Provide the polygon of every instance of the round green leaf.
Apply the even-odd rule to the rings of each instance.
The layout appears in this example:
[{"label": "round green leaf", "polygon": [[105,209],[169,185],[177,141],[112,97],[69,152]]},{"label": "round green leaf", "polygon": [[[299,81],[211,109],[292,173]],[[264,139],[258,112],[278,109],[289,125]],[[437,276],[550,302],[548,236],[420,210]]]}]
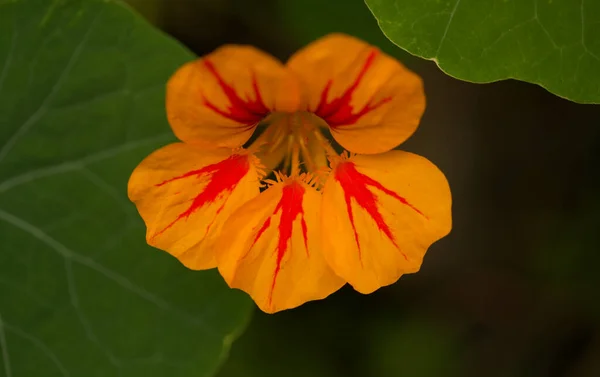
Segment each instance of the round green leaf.
[{"label": "round green leaf", "polygon": [[577,102],[588,103],[600,103],[600,18],[600,1],[595,0],[365,0],[386,36],[400,47],[415,55],[435,61],[444,72],[463,80],[482,83],[512,78],[538,84],[557,95]]},{"label": "round green leaf", "polygon": [[165,81],[179,65],[194,58],[187,50],[146,23],[121,3],[111,0],[0,0],[0,376],[103,376],[212,376],[228,351],[229,345],[247,322],[253,305],[242,293],[228,289],[215,271],[188,271],[174,257],[146,245],[144,225],[125,193],[130,172],[149,152],[173,140],[164,112]]}]

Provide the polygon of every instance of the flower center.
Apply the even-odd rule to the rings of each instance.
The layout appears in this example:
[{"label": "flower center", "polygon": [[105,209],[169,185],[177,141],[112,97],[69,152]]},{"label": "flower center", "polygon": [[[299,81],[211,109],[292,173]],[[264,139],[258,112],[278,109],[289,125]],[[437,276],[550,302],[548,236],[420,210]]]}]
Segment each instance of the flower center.
[{"label": "flower center", "polygon": [[326,129],[327,125],[322,119],[310,112],[296,112],[292,113],[273,113],[265,121],[268,125],[264,132],[257,138],[250,148],[255,147],[259,150],[256,154],[268,171],[278,170],[286,175],[294,177],[304,173],[309,173],[317,175],[328,166],[328,157],[337,154],[326,137],[322,134],[322,129]]}]

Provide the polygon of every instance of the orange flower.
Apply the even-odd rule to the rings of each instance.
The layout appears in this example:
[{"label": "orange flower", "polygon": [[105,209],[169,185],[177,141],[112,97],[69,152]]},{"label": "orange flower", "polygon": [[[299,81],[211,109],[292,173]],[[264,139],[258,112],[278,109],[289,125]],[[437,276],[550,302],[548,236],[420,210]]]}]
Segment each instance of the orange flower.
[{"label": "orange flower", "polygon": [[[248,293],[262,310],[270,313],[298,306],[308,301],[324,298],[348,282],[359,292],[368,293],[397,281],[402,274],[418,271],[427,248],[451,230],[451,196],[446,178],[430,161],[411,153],[391,150],[414,133],[424,110],[425,102],[421,80],[397,61],[358,39],[340,34],[331,34],[298,51],[285,65],[253,47],[228,45],[180,68],[169,81],[167,91],[167,115],[175,134],[182,142],[163,147],[146,158],[133,172],[129,182],[129,197],[136,205],[147,226],[147,243],[170,253],[191,269],[217,268],[227,283]],[[326,129],[346,152],[338,154],[323,133]],[[267,128],[249,143],[259,125]],[[271,171],[276,179],[264,179]]]}]

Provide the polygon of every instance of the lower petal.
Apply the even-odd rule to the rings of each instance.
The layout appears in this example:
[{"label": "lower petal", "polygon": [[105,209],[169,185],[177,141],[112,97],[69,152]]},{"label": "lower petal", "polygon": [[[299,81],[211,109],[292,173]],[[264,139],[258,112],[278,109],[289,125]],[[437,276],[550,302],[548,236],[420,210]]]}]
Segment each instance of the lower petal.
[{"label": "lower petal", "polygon": [[129,198],[134,202],[147,227],[147,243],[168,252],[178,258],[183,264],[192,269],[206,269],[216,267],[215,249],[214,244],[227,217],[242,204],[258,195],[259,191],[259,178],[251,156],[244,152],[232,153],[231,149],[217,149],[208,151],[182,143],[175,143],[157,150],[140,163],[130,177],[128,191]]},{"label": "lower petal", "polygon": [[322,227],[324,233],[323,242],[324,255],[333,270],[361,293],[370,293],[381,287],[394,283],[403,274],[418,271],[428,247],[434,242],[448,234],[451,228],[451,196],[447,180],[439,169],[425,158],[404,151],[392,151],[379,155],[358,155],[336,163],[324,187]]},{"label": "lower petal", "polygon": [[320,195],[315,189],[298,180],[292,180],[285,183],[280,182],[275,184],[232,214],[222,230],[223,236],[217,246],[219,251],[217,256],[219,271],[229,285],[247,292],[262,310],[269,313],[296,307],[308,301],[324,298],[339,289],[345,283],[331,271],[323,257],[321,248],[319,223]]}]

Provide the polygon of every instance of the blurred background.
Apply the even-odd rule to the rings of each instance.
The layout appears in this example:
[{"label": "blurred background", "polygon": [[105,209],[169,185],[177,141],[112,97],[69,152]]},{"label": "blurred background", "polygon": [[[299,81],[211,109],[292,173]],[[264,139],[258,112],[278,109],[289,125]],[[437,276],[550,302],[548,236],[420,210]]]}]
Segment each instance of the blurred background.
[{"label": "blurred background", "polygon": [[600,106],[580,105],[555,97],[538,86],[512,81],[481,85],[462,82],[443,74],[434,63],[410,56],[389,42],[382,34],[363,0],[128,0],[145,17],[201,56],[226,43],[252,44],[284,60],[307,43],[330,32],[340,31],[362,38],[401,60],[424,79],[429,104],[419,130],[401,148],[426,156],[446,174],[453,191],[454,231],[430,248],[420,273],[402,277],[398,283],[365,297],[347,287],[327,299],[274,315],[267,315],[257,310],[247,331],[235,343],[218,377],[288,377],[303,376],[352,377],[441,376],[584,377],[600,376],[600,112]]}]

